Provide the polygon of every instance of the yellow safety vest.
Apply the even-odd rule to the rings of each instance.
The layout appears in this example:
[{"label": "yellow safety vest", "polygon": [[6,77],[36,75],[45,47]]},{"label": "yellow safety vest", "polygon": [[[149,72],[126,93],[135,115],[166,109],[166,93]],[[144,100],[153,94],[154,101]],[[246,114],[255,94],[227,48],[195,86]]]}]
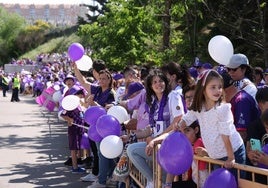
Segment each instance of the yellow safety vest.
[{"label": "yellow safety vest", "polygon": [[20,88],[20,79],[18,77],[14,77],[13,88]]}]

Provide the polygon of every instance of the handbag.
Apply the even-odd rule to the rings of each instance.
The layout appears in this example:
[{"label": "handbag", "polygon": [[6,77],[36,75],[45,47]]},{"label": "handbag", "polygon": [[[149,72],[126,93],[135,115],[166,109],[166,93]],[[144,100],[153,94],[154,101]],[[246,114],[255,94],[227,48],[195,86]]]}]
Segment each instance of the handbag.
[{"label": "handbag", "polygon": [[129,176],[129,159],[127,155],[126,151],[124,151],[121,156],[113,172],[113,179],[114,181],[125,182],[127,177]]},{"label": "handbag", "polygon": [[128,142],[124,147],[124,149],[122,155],[121,155],[119,160],[113,172],[113,179],[114,181],[125,182],[128,177],[130,173],[129,164],[129,158],[128,158],[126,150],[129,144],[137,142],[137,138],[135,133],[131,132],[130,135],[129,141]]}]

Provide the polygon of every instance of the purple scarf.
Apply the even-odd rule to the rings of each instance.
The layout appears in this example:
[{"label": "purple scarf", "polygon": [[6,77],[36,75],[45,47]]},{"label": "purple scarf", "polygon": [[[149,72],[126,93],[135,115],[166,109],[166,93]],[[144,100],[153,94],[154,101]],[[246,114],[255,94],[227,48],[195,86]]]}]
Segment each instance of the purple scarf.
[{"label": "purple scarf", "polygon": [[[154,115],[156,110],[157,110],[157,99],[155,98],[150,109],[149,108],[148,104],[146,104],[145,108],[149,115],[149,123],[152,128],[155,127],[155,123],[156,123],[154,119]],[[164,108],[166,104],[167,100],[167,96],[165,95],[163,95],[160,102],[158,114],[158,117],[157,121],[164,121],[163,115],[164,111]]]}]

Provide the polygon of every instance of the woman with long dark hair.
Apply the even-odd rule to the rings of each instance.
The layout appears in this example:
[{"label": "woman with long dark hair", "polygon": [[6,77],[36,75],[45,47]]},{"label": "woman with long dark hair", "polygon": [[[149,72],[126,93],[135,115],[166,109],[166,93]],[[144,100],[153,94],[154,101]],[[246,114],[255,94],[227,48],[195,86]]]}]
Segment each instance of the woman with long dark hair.
[{"label": "woman with long dark hair", "polygon": [[129,158],[137,169],[147,178],[148,185],[152,185],[153,177],[153,169],[148,165],[148,161],[152,160],[152,156],[146,156],[145,149],[148,142],[165,131],[165,130],[170,124],[170,117],[168,97],[170,90],[169,82],[167,78],[163,72],[157,69],[153,69],[155,70],[151,70],[145,82],[146,95],[145,102],[146,102],[144,112],[148,114],[149,118],[149,123],[148,127],[152,130],[143,138],[146,138],[146,142],[139,142],[128,145],[127,152]]}]

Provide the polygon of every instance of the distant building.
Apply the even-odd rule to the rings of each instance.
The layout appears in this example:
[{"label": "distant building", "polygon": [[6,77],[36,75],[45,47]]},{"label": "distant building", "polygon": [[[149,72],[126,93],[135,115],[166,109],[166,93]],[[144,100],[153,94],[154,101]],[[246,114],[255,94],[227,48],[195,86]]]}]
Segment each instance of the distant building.
[{"label": "distant building", "polygon": [[53,4],[55,5],[49,4],[44,5],[38,4],[6,4],[0,3],[0,7],[2,7],[6,9],[6,10],[10,12],[19,14],[20,16],[24,17],[29,24],[33,24],[36,20],[43,20],[53,25],[59,26],[63,26],[67,25],[69,26],[74,25],[78,22],[77,21],[78,16],[85,17],[85,15],[88,11],[86,7],[77,5],[63,4]]}]

